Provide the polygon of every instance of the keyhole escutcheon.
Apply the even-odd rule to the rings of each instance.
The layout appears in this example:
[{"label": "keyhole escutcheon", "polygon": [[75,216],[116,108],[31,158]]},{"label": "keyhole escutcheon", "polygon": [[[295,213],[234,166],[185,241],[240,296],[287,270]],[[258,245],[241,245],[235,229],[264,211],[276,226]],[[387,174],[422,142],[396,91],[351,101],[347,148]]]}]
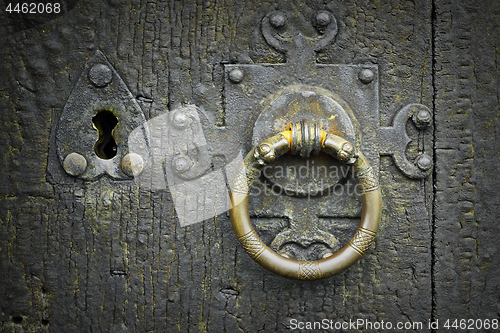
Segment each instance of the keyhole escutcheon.
[{"label": "keyhole escutcheon", "polygon": [[113,136],[113,131],[118,124],[118,120],[114,114],[110,111],[106,110],[102,110],[97,113],[92,119],[93,125],[97,129],[98,133],[98,139],[94,147],[94,150],[97,156],[102,159],[110,159],[117,155],[117,145]]}]

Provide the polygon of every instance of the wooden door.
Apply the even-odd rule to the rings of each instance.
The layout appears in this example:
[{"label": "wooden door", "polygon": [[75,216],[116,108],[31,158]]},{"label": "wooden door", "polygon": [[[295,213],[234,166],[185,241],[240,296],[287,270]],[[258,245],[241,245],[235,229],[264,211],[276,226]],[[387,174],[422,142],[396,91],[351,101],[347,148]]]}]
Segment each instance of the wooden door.
[{"label": "wooden door", "polygon": [[[323,331],[404,328],[410,331],[438,331],[463,318],[477,329],[494,328],[500,316],[499,237],[498,156],[500,11],[496,2],[427,0],[423,1],[161,1],[117,0],[101,1],[66,1],[48,7],[37,5],[34,13],[27,13],[15,2],[2,2],[0,94],[1,117],[0,246],[0,327],[2,332],[275,332],[313,328]],[[359,123],[374,136],[360,147],[372,154],[382,191],[383,207],[378,237],[362,259],[347,270],[331,278],[314,281],[289,280],[261,268],[239,245],[226,211],[221,207],[213,216],[189,224],[187,212],[181,212],[167,181],[157,186],[144,186],[119,170],[97,172],[86,179],[65,173],[58,145],[84,145],[89,135],[99,136],[90,119],[64,118],[65,111],[72,100],[74,116],[100,84],[88,77],[95,60],[107,65],[109,98],[121,106],[118,124],[152,122],[190,104],[200,133],[206,141],[209,162],[198,170],[197,176],[220,170],[240,151],[245,155],[252,146],[252,129],[262,109],[237,104],[227,70],[232,65],[286,64],[292,56],[269,45],[262,33],[262,20],[272,11],[284,12],[287,19],[283,37],[314,34],[315,15],[322,11],[332,14],[339,28],[333,41],[314,55],[315,65],[376,66],[372,103],[378,108],[378,124]],[[412,163],[424,152],[434,164],[425,177],[410,179],[378,140],[382,128],[391,128],[398,112],[414,102],[426,106],[431,112],[430,125],[422,132],[410,119],[401,126],[412,140],[401,155]],[[318,226],[333,234],[345,245],[353,235],[360,216],[360,202],[354,200],[318,216]],[[252,221],[264,242],[268,243],[291,222],[277,210],[283,199],[275,197],[272,206],[266,197],[253,199]],[[287,204],[291,215],[316,202],[296,199],[297,205]],[[274,82],[276,90],[302,81],[297,77]],[[202,211],[208,206],[195,200],[186,210]],[[257,104],[276,91],[270,91],[250,99]],[[350,89],[339,88],[347,101]],[[214,198],[205,187],[203,199]],[[217,194],[224,198],[225,187],[219,187]],[[182,171],[184,160],[172,165]],[[72,126],[72,121],[82,121],[83,126]]]}]

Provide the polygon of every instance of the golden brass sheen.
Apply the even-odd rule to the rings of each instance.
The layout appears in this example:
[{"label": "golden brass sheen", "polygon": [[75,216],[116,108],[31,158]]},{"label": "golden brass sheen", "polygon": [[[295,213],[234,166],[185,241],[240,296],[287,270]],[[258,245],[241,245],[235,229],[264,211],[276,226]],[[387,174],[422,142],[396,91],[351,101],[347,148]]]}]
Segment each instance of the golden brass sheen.
[{"label": "golden brass sheen", "polygon": [[[297,124],[292,124],[290,130],[282,132],[263,141],[250,151],[244,160],[244,164],[231,181],[230,199],[233,207],[230,211],[230,217],[233,228],[239,241],[247,253],[262,266],[274,273],[290,279],[309,280],[316,280],[332,276],[343,271],[359,260],[374,241],[381,217],[381,193],[377,178],[364,155],[360,152],[355,152],[353,144],[333,134],[320,130],[318,125],[309,126],[304,122]],[[316,261],[300,261],[284,257],[266,246],[257,234],[251,223],[248,210],[248,195],[252,182],[257,179],[264,166],[288,152],[293,152],[305,157],[312,153],[321,150],[343,162],[353,165],[356,179],[363,189],[362,200],[362,212],[360,224],[355,234],[349,243],[337,252],[330,256]],[[300,136],[300,131],[309,133]],[[304,138],[309,140],[304,143]]]}]

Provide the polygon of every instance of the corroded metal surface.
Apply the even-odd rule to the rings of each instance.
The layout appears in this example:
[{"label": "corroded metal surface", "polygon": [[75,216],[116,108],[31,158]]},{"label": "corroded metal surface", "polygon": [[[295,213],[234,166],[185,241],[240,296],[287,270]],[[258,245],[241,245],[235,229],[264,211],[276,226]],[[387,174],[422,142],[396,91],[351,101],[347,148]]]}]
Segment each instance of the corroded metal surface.
[{"label": "corroded metal surface", "polygon": [[[141,159],[146,160],[149,155],[149,140],[148,133],[145,129],[141,134],[146,145],[135,151],[130,151],[128,142],[130,134],[145,123],[145,117],[139,105],[121,78],[101,51],[97,51],[92,59],[86,64],[78,81],[70,94],[62,112],[57,126],[56,137],[57,154],[66,171],[70,175],[87,180],[94,180],[105,173],[115,179],[129,179],[140,172],[136,163],[135,171],[129,168],[128,163],[122,164],[123,159],[131,153],[138,155]],[[66,168],[71,154],[78,154],[84,157],[87,165],[78,172]],[[107,147],[107,143],[113,143]],[[97,120],[102,115],[101,119]]]},{"label": "corroded metal surface", "polygon": [[[429,109],[425,106],[421,104],[409,104],[401,109],[397,114],[393,121],[393,126],[389,127],[382,127],[379,129],[380,155],[391,155],[397,166],[407,177],[415,179],[421,179],[427,177],[432,171],[432,159],[428,154],[432,147],[432,138],[429,132],[432,130],[431,119],[432,115]],[[406,149],[411,140],[407,133],[406,128],[407,121],[411,118],[418,129],[422,132],[421,134],[424,138],[420,149],[420,153],[415,159],[413,163],[409,161],[406,155]]]}]

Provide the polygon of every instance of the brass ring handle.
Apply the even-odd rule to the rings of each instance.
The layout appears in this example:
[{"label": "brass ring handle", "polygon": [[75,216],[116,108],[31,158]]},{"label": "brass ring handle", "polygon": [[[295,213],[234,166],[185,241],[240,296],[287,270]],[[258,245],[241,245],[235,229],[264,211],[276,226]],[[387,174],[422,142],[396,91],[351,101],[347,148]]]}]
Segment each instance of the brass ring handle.
[{"label": "brass ring handle", "polygon": [[[251,150],[244,159],[244,166],[238,170],[231,182],[230,198],[232,205],[230,212],[230,217],[234,231],[239,241],[248,254],[260,265],[274,273],[290,279],[309,280],[316,280],[332,276],[345,270],[361,258],[374,240],[379,225],[381,214],[381,193],[377,178],[367,160],[361,152],[356,153],[353,145],[349,142],[336,135],[320,130],[318,125],[309,126],[304,122],[291,125],[291,130],[282,132],[263,141]],[[363,190],[361,219],[358,229],[349,243],[340,250],[329,257],[314,261],[300,261],[284,257],[271,249],[263,243],[253,227],[249,216],[248,203],[250,185],[259,175],[264,166],[287,152],[297,153],[306,158],[310,152],[318,153],[320,150],[334,157],[344,163],[351,164],[354,168],[355,178]]]}]

